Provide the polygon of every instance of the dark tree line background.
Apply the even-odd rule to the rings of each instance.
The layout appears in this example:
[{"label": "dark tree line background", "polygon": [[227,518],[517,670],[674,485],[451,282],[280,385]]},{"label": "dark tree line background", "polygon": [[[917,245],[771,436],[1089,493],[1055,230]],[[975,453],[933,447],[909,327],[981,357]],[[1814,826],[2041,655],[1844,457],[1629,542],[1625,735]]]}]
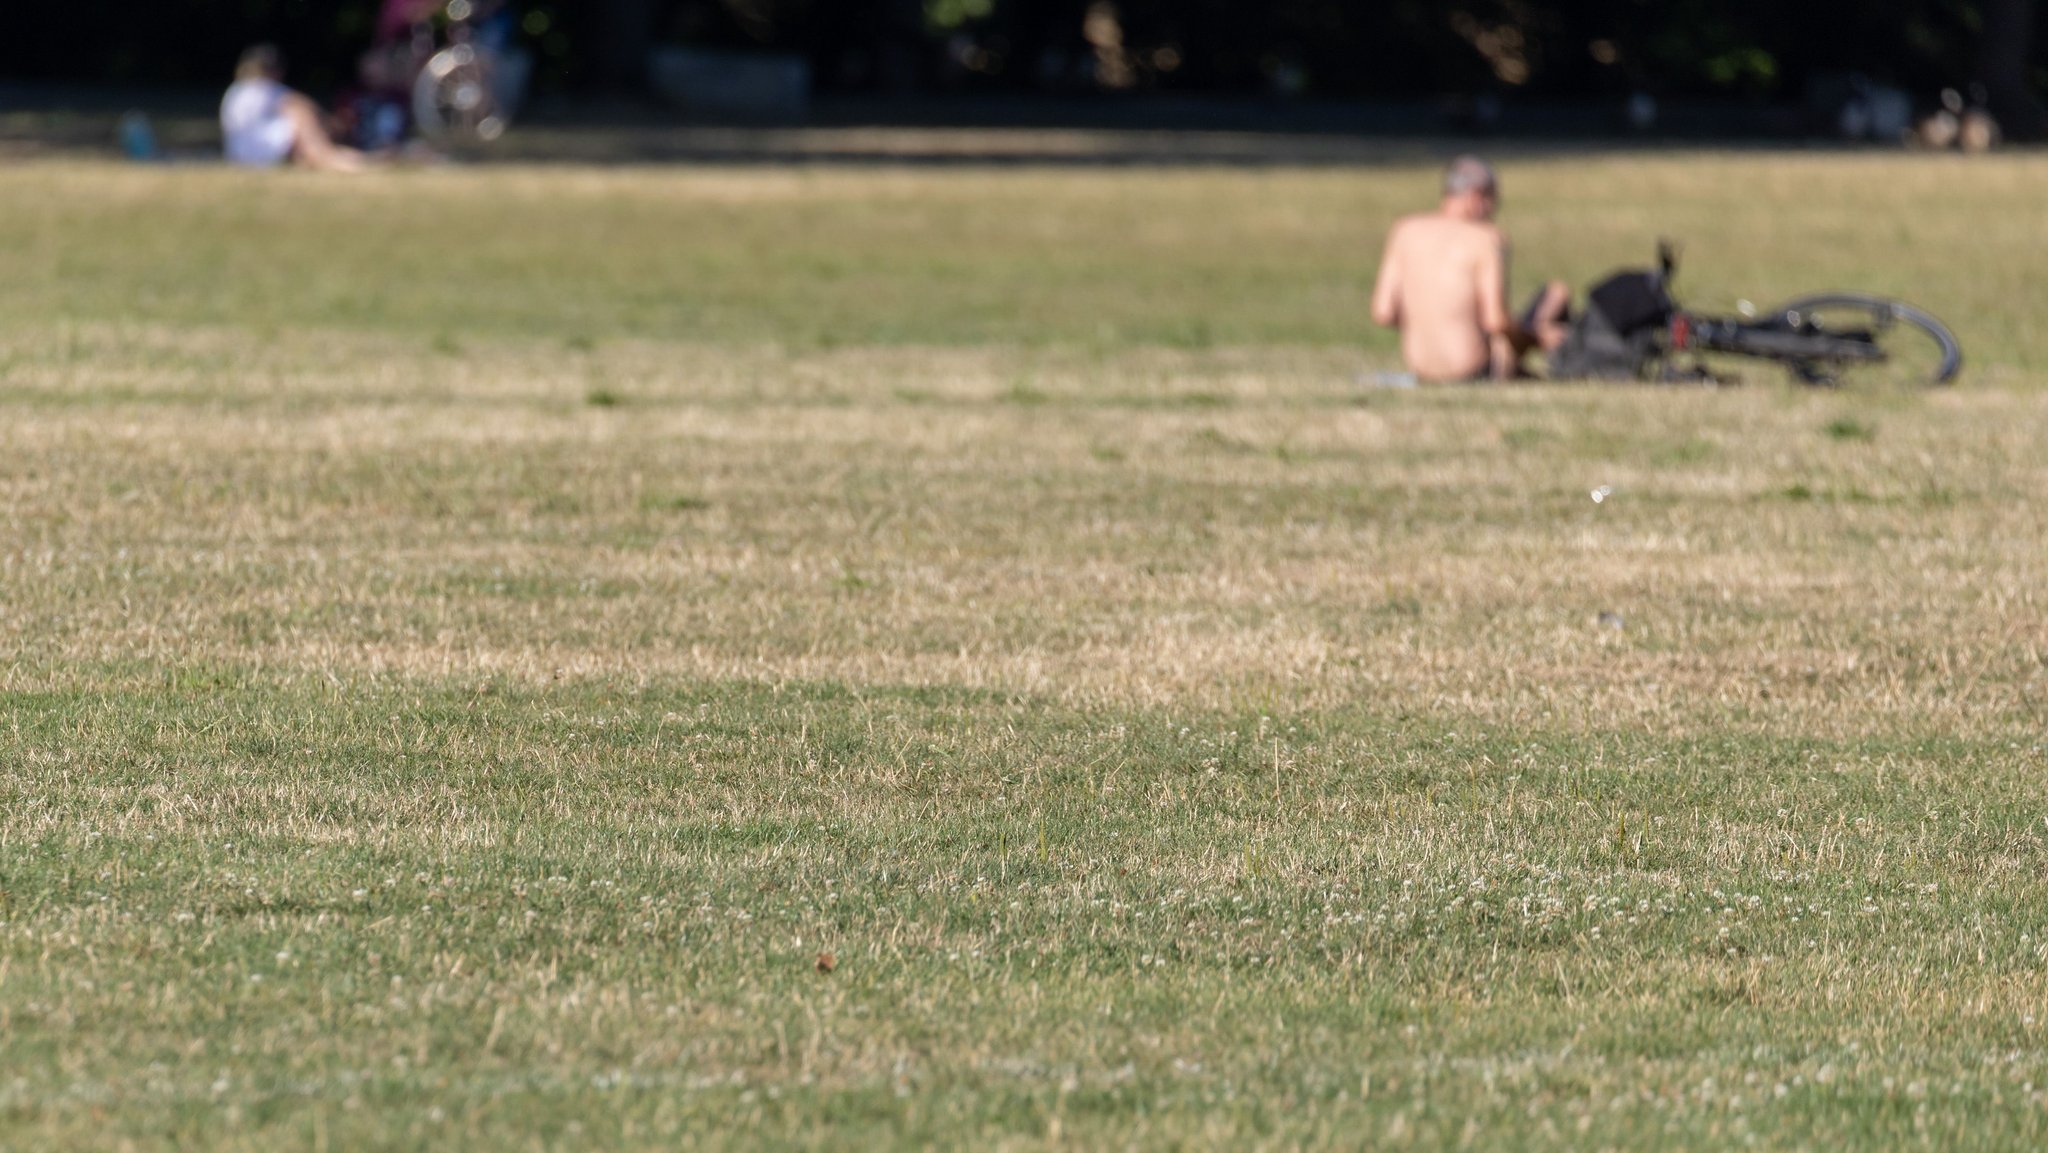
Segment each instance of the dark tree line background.
[{"label": "dark tree line background", "polygon": [[[808,56],[820,91],[915,94],[972,91],[1117,95],[1137,92],[1256,93],[1327,98],[1384,98],[1493,92],[1549,98],[1596,98],[1642,90],[1660,96],[1792,101],[1817,77],[1855,73],[1926,96],[1944,87],[1983,83],[2010,132],[2038,137],[2048,68],[2036,0],[512,0],[545,91],[632,90],[652,45],[684,44],[783,51]],[[0,78],[197,85],[221,80],[242,45],[260,38],[279,42],[295,62],[295,79],[317,92],[344,85],[373,27],[378,0],[105,0],[97,3],[28,5],[0,21]]]}]

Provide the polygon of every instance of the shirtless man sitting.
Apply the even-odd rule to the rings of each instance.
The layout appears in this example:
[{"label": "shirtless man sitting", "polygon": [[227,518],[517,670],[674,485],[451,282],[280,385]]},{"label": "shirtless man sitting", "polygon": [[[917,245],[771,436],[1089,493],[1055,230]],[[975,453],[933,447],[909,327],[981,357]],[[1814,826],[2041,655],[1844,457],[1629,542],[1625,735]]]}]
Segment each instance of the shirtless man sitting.
[{"label": "shirtless man sitting", "polygon": [[1519,318],[1511,318],[1506,308],[1508,242],[1493,220],[1498,207],[1498,181],[1490,166],[1475,156],[1461,156],[1450,164],[1443,177],[1443,198],[1437,211],[1402,218],[1390,230],[1372,299],[1372,317],[1378,325],[1399,329],[1404,362],[1420,378],[1433,381],[1509,380],[1521,374],[1521,360],[1531,349],[1554,350],[1569,336],[1570,287],[1561,282],[1548,282]]}]

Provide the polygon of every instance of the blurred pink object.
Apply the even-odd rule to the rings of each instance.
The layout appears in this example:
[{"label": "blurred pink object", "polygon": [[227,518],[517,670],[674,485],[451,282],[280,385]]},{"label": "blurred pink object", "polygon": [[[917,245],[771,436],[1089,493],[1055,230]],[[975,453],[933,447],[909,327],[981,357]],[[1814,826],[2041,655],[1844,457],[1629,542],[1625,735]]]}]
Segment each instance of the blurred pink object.
[{"label": "blurred pink object", "polygon": [[408,36],[416,25],[431,19],[440,4],[440,0],[384,0],[376,26],[376,43],[386,43]]}]

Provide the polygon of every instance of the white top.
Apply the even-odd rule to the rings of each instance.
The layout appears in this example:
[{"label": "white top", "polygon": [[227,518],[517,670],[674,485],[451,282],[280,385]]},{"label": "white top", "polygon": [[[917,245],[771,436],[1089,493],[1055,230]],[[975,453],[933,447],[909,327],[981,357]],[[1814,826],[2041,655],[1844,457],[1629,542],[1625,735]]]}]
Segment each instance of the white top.
[{"label": "white top", "polygon": [[222,99],[220,114],[226,160],[234,164],[269,167],[284,163],[291,155],[296,132],[283,107],[288,90],[279,81],[268,79],[244,79],[233,82]]}]

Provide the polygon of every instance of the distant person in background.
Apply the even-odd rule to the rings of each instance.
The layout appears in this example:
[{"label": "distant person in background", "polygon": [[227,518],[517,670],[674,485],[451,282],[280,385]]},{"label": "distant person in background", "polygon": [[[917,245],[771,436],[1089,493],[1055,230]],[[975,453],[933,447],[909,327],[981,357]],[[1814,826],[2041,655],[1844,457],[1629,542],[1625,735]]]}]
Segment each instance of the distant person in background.
[{"label": "distant person in background", "polygon": [[411,124],[411,90],[415,79],[435,48],[430,22],[441,0],[385,0],[380,9],[371,46],[359,57],[357,73],[360,90],[344,96],[338,107],[338,123],[351,142],[363,148],[390,149],[403,144]]},{"label": "distant person in background", "polygon": [[288,163],[315,171],[360,171],[367,163],[362,152],[336,143],[329,134],[312,99],[283,85],[283,59],[276,47],[265,44],[246,49],[237,65],[236,78],[223,97],[220,113],[226,159],[233,164],[268,168]]},{"label": "distant person in background", "polygon": [[1371,303],[1373,321],[1400,331],[1403,357],[1409,372],[1430,381],[1509,380],[1521,375],[1522,358],[1531,350],[1555,351],[1569,335],[1570,288],[1561,282],[1547,283],[1518,318],[1507,311],[1508,241],[1493,221],[1499,202],[1498,179],[1490,166],[1476,156],[1462,156],[1451,162],[1443,177],[1442,199],[1437,211],[1402,218],[1390,230]]},{"label": "distant person in background", "polygon": [[435,49],[430,23],[441,7],[441,0],[385,0],[380,8],[371,45],[359,60],[359,78],[368,92],[403,100],[408,98],[414,78]]}]

